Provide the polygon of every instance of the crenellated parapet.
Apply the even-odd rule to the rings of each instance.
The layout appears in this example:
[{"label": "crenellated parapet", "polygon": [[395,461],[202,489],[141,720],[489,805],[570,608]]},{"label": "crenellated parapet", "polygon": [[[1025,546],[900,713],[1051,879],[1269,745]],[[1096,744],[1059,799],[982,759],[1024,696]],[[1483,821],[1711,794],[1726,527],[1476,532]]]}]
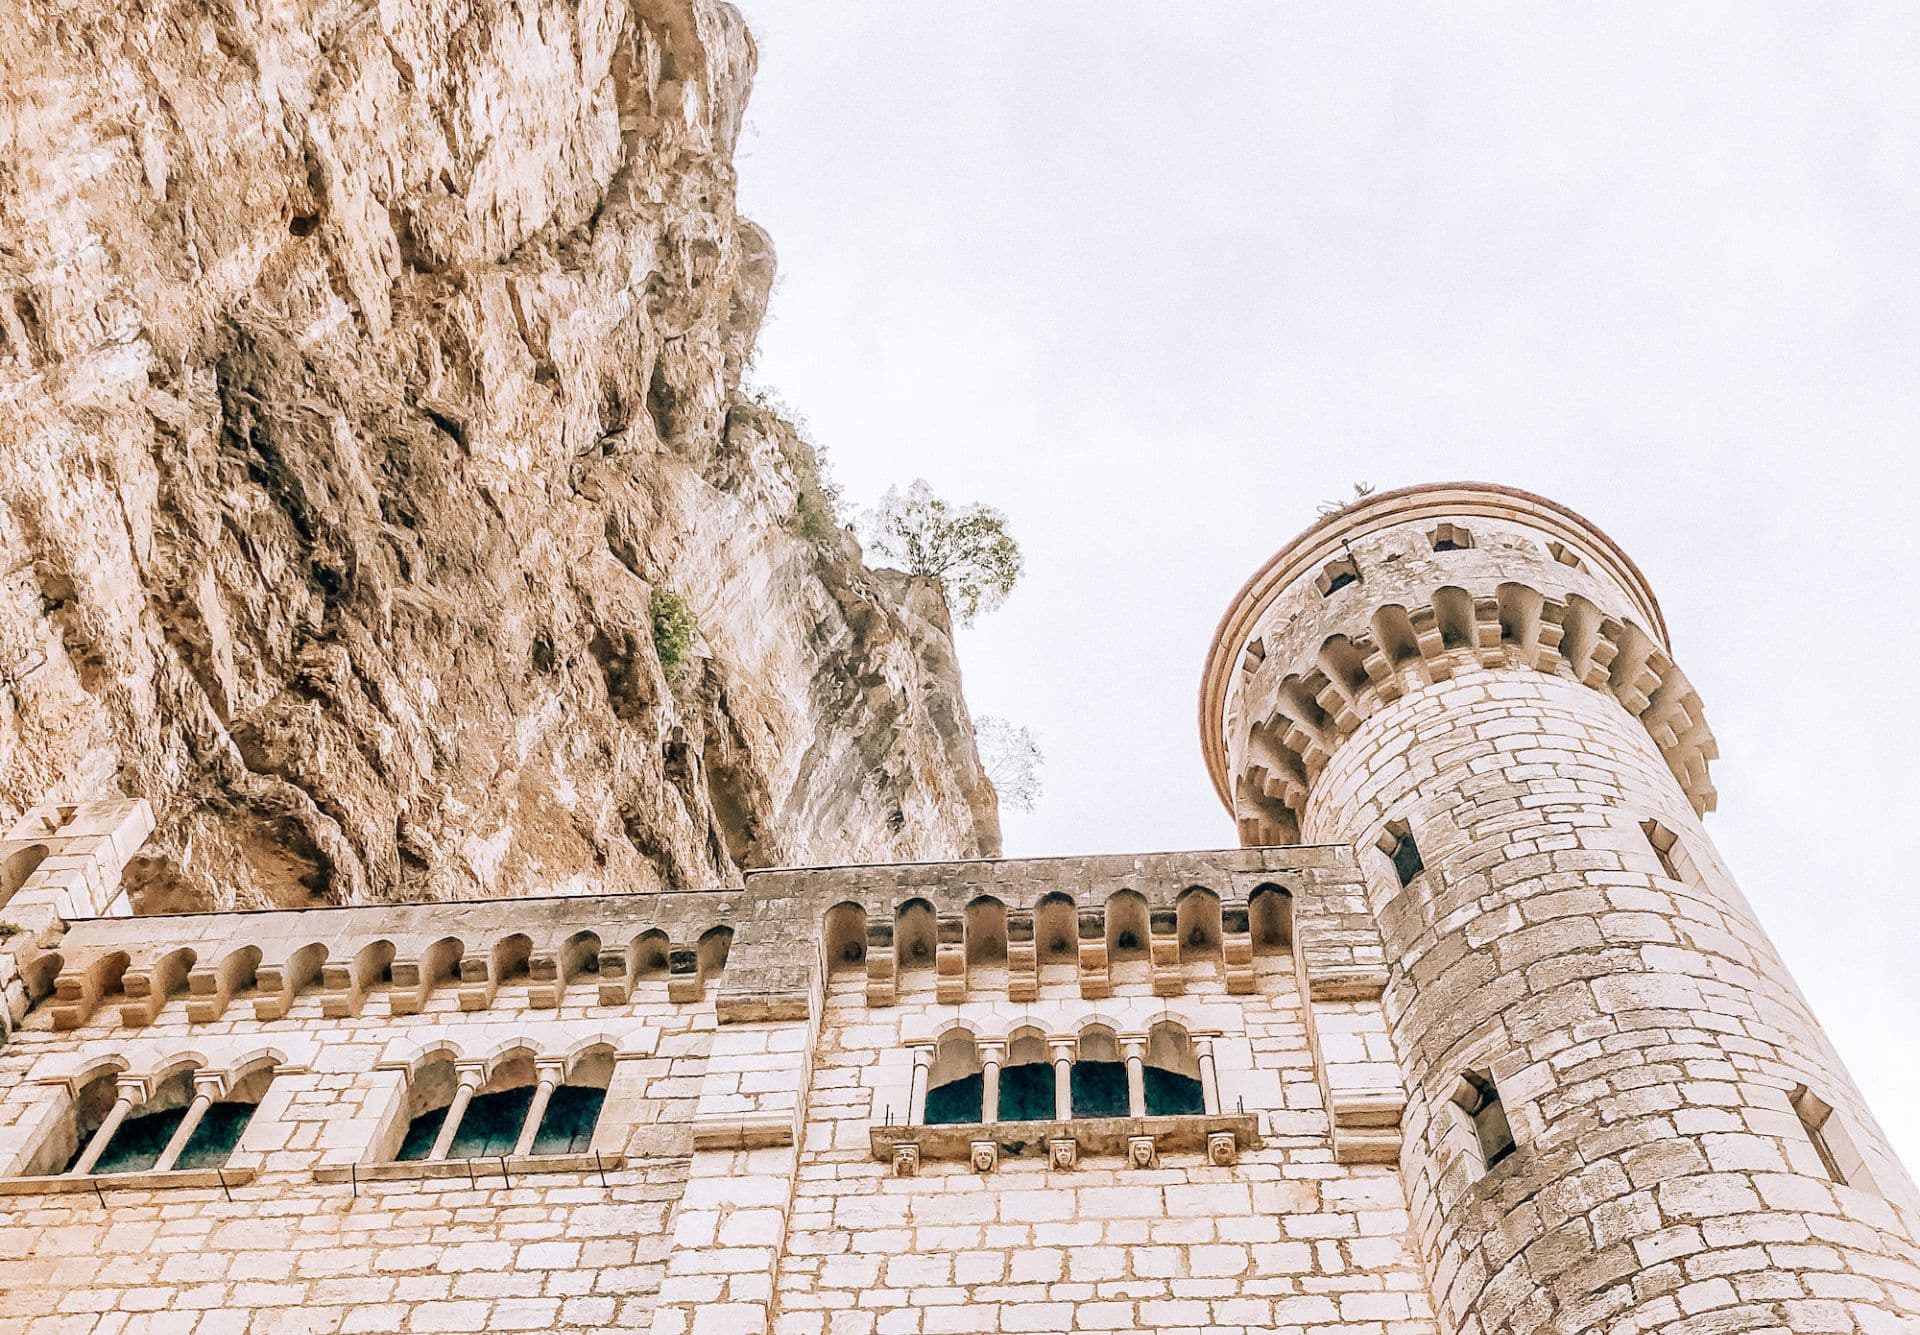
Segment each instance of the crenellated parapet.
[{"label": "crenellated parapet", "polygon": [[681,1003],[704,1000],[727,966],[740,892],[663,896],[619,896],[84,920],[72,925],[51,949],[36,956],[25,977],[30,1003],[45,1000],[55,1031],[108,1023],[134,1028],[148,1027],[169,1004],[181,1004],[190,1025],[215,1024],[239,1011],[259,1023],[284,1019],[303,997],[317,995],[323,1019],[420,1015],[447,999],[464,1013],[510,1005],[531,1010],[557,1010],[570,1000],[617,1006],[644,995]]},{"label": "crenellated parapet", "polygon": [[1708,769],[1718,750],[1698,696],[1669,653],[1658,605],[1637,568],[1598,530],[1552,502],[1499,488],[1443,486],[1378,495],[1329,517],[1283,551],[1244,588],[1216,633],[1202,690],[1202,736],[1211,775],[1248,844],[1297,843],[1309,796],[1332,755],[1375,713],[1421,688],[1449,680],[1466,667],[1519,668],[1569,679],[1609,696],[1646,728],[1697,814],[1712,810],[1717,800]]}]

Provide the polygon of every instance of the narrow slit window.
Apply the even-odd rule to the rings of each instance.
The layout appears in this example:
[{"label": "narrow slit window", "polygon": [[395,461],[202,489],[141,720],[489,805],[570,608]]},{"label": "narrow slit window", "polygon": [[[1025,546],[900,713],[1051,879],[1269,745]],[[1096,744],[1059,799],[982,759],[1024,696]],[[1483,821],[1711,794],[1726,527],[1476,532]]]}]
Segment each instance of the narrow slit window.
[{"label": "narrow slit window", "polygon": [[1355,564],[1350,558],[1341,558],[1333,561],[1323,568],[1316,582],[1323,597],[1329,597],[1334,593],[1359,581],[1359,574]]},{"label": "narrow slit window", "polygon": [[1377,845],[1388,857],[1402,886],[1407,886],[1425,870],[1424,862],[1408,825],[1403,821],[1395,821],[1388,824]]},{"label": "narrow slit window", "polygon": [[1826,1175],[1837,1184],[1865,1190],[1878,1190],[1857,1145],[1849,1134],[1845,1124],[1832,1107],[1804,1086],[1791,1091],[1790,1101]]},{"label": "narrow slit window", "polygon": [[1677,835],[1658,821],[1649,820],[1642,823],[1642,828],[1648,843],[1658,859],[1664,875],[1673,880],[1685,880],[1682,869],[1681,852]]},{"label": "narrow slit window", "polygon": [[1513,1154],[1516,1144],[1496,1085],[1488,1072],[1467,1072],[1462,1077],[1452,1100],[1470,1124],[1482,1164],[1489,1170]]},{"label": "narrow slit window", "polygon": [[1547,551],[1554,561],[1577,571],[1583,571],[1585,567],[1577,554],[1563,544],[1557,541],[1552,541],[1547,544]]}]

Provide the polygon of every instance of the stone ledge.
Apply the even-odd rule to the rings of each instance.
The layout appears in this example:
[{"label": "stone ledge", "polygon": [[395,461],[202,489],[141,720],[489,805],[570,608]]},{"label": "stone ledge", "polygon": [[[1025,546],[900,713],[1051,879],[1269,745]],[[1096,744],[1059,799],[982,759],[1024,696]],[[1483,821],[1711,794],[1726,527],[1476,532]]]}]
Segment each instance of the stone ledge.
[{"label": "stone ledge", "polygon": [[1138,1118],[1097,1118],[969,1124],[875,1126],[869,1131],[873,1158],[892,1162],[896,1145],[917,1145],[920,1156],[927,1160],[970,1160],[975,1141],[993,1141],[1002,1157],[1047,1157],[1050,1140],[1073,1140],[1080,1153],[1126,1157],[1131,1139],[1151,1136],[1157,1151],[1206,1151],[1209,1134],[1225,1132],[1233,1134],[1237,1150],[1261,1147],[1255,1114],[1184,1115]]},{"label": "stone ledge", "polygon": [[611,1170],[624,1166],[624,1153],[574,1153],[570,1154],[449,1159],[434,1161],[405,1161],[319,1167],[313,1171],[314,1181],[331,1184],[357,1182],[514,1177],[523,1175],[592,1173],[601,1170]]},{"label": "stone ledge", "polygon": [[90,1174],[0,1178],[0,1195],[66,1194],[128,1189],[151,1190],[178,1188],[230,1188],[252,1182],[257,1171],[250,1167],[231,1167],[220,1169],[201,1169]]}]

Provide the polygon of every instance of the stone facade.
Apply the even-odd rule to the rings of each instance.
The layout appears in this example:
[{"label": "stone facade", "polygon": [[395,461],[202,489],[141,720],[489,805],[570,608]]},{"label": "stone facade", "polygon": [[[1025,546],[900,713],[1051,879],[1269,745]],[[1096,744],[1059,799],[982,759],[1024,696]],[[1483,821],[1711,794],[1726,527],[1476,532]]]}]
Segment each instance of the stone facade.
[{"label": "stone facade", "polygon": [[1251,847],[1218,852],[766,870],[716,891],[135,917],[118,885],[153,820],[137,803],[42,809],[0,841],[0,968],[12,1031],[0,1063],[0,1332],[645,1331],[701,1335],[1153,1330],[1195,1335],[1502,1335],[1533,1332],[1907,1331],[1920,1321],[1920,1200],[1704,835],[1711,739],[1642,579],[1592,527],[1539,499],[1485,488],[1440,488],[1373,499],[1308,532],[1242,592],[1209,658],[1203,735],[1210,768]]}]

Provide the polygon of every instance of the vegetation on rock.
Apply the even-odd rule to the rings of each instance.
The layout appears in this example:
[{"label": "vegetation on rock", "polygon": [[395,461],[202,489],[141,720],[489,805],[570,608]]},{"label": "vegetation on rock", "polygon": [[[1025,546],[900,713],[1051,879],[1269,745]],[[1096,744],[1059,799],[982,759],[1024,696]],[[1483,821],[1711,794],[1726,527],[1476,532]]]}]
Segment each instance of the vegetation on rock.
[{"label": "vegetation on rock", "polygon": [[962,624],[970,624],[979,613],[1000,607],[1023,571],[1023,558],[1002,511],[977,503],[957,507],[935,495],[925,479],[917,479],[904,491],[891,487],[876,507],[864,516],[865,542],[875,557],[898,564],[906,573],[938,579]]},{"label": "vegetation on rock", "polygon": [[697,628],[696,617],[683,599],[668,589],[656,588],[651,594],[649,603],[653,643],[664,673],[669,681],[675,679],[690,653]]}]

